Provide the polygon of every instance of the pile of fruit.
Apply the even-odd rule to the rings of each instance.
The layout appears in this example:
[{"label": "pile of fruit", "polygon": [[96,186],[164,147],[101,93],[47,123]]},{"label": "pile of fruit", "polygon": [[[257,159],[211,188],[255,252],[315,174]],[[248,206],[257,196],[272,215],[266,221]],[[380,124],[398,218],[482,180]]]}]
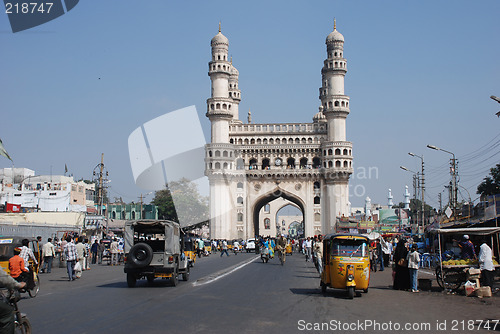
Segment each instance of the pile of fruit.
[{"label": "pile of fruit", "polygon": [[[463,259],[459,260],[453,260],[443,261],[442,264],[445,265],[471,265],[471,266],[480,264],[479,263],[478,260],[468,259],[464,260]],[[495,260],[493,260],[493,264],[498,266],[498,262]]]},{"label": "pile of fruit", "polygon": [[443,261],[443,265],[469,265],[473,266],[474,265],[478,265],[478,260],[468,259],[464,260],[462,259],[460,260],[453,260]]}]

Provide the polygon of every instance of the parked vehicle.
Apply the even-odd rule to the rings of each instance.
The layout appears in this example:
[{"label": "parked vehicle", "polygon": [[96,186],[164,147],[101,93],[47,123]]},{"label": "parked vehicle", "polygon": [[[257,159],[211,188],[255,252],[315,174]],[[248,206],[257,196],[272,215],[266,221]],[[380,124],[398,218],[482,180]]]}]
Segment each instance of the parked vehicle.
[{"label": "parked vehicle", "polygon": [[135,220],[133,221],[127,221],[125,225],[125,251],[126,261],[124,271],[127,275],[127,283],[129,287],[135,287],[137,279],[146,278],[150,284],[157,278],[168,279],[172,286],[178,285],[178,275],[182,274],[183,280],[188,281],[190,272],[187,258],[184,253],[184,245],[183,234],[179,224],[171,221],[163,220]]},{"label": "parked vehicle", "polygon": [[323,294],[326,292],[327,287],[347,290],[349,299],[353,298],[356,290],[361,290],[368,292],[370,273],[369,244],[369,239],[365,236],[354,234],[332,234],[325,237],[323,243],[323,251],[324,269],[321,275],[321,280],[320,284]]},{"label": "parked vehicle", "polygon": [[196,261],[196,257],[195,244],[194,246],[195,240],[191,237],[186,235],[183,237],[184,241],[184,253],[188,261],[189,267],[193,267]]},{"label": "parked vehicle", "polygon": [[254,238],[252,238],[247,240],[245,247],[247,253],[251,252],[255,252],[256,247],[255,242],[256,242]]}]

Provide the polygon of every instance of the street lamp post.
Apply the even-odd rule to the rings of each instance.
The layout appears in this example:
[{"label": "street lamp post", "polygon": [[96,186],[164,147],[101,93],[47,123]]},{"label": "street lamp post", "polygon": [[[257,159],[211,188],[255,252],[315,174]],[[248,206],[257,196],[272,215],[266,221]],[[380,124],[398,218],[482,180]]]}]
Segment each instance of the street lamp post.
[{"label": "street lamp post", "polygon": [[452,155],[452,158],[450,164],[451,166],[450,173],[452,177],[450,203],[453,208],[454,212],[454,216],[456,219],[457,201],[457,189],[458,185],[457,178],[457,174],[456,168],[457,162],[454,153],[451,152],[437,147],[433,145],[427,145],[428,148],[441,151],[448,153]]},{"label": "street lamp post", "polygon": [[425,184],[424,165],[424,159],[423,155],[421,156],[415,154],[411,152],[407,153],[411,156],[421,159],[421,187],[422,215],[422,227],[425,231],[425,199],[424,195],[425,191]]},{"label": "street lamp post", "polygon": [[404,170],[414,174],[413,176],[414,180],[414,194],[416,215],[416,219],[417,225],[419,225],[418,222],[419,213],[418,212],[418,207],[416,206],[417,192],[417,188],[420,188],[420,174],[419,172],[415,172],[411,170],[404,166],[400,166],[400,168]]}]

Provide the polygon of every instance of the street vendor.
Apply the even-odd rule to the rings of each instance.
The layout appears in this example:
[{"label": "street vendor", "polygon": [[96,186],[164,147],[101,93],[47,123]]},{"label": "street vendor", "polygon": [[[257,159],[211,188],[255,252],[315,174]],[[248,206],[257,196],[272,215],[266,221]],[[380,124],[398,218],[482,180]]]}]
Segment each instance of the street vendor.
[{"label": "street vendor", "polygon": [[463,235],[462,240],[463,241],[458,242],[458,246],[460,247],[461,251],[461,258],[464,259],[477,259],[473,243],[469,240],[469,236],[467,235]]}]

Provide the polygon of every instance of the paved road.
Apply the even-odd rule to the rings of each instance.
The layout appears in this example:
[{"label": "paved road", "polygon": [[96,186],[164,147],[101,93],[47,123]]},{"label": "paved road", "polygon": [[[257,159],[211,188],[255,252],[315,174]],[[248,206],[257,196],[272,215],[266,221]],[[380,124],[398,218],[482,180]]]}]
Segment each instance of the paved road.
[{"label": "paved road", "polygon": [[[42,274],[42,287],[39,295],[34,299],[25,299],[20,302],[20,309],[28,314],[36,333],[61,333],[71,329],[72,333],[225,333],[233,332],[250,333],[299,333],[319,326],[327,332],[387,333],[399,325],[403,327],[408,323],[413,333],[458,333],[452,327],[461,331],[469,325],[478,333],[476,320],[500,318],[500,305],[498,297],[482,300],[433,291],[414,294],[402,291],[395,291],[390,288],[391,272],[387,270],[372,274],[369,292],[360,294],[352,300],[347,299],[344,291],[329,289],[325,297],[320,292],[318,275],[312,264],[299,255],[288,256],[285,266],[279,265],[276,259],[264,265],[254,254],[241,254],[222,258],[217,255],[199,259],[192,271],[189,283],[181,281],[177,287],[170,287],[160,281],[149,287],[145,280],[138,282],[137,288],[127,288],[122,267],[94,266],[77,281],[68,282],[63,269],[56,268],[51,274]],[[444,329],[446,320],[446,330],[437,330],[438,324]],[[348,331],[345,326],[356,330]]]}]

